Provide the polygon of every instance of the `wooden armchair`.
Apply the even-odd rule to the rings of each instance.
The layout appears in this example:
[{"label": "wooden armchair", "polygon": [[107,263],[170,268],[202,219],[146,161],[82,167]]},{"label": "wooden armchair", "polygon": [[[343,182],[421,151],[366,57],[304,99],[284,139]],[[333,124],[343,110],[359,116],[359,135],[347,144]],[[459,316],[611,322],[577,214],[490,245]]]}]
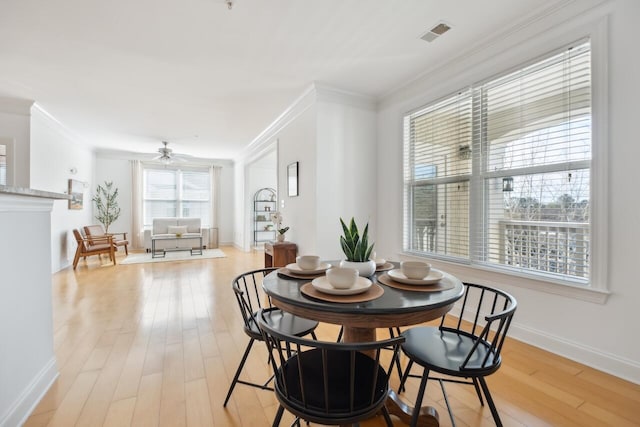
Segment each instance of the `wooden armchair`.
[{"label": "wooden armchair", "polygon": [[[127,234],[126,232],[114,233],[106,233],[102,225],[92,225],[88,226],[85,226],[84,229],[85,234],[89,241],[90,245],[94,244],[93,242],[94,238],[100,238],[109,235],[113,236],[113,242],[116,248],[123,246],[125,250],[125,254],[128,255],[128,245]],[[116,237],[118,236],[123,236],[120,238]],[[104,242],[102,240],[99,244]]]},{"label": "wooden armchair", "polygon": [[115,246],[113,240],[113,236],[107,235],[100,237],[93,237],[92,240],[93,244],[90,244],[89,239],[82,236],[79,230],[73,228],[73,234],[78,244],[73,263],[73,268],[75,271],[80,258],[92,255],[109,254],[110,259],[114,265],[116,264],[115,251]]}]

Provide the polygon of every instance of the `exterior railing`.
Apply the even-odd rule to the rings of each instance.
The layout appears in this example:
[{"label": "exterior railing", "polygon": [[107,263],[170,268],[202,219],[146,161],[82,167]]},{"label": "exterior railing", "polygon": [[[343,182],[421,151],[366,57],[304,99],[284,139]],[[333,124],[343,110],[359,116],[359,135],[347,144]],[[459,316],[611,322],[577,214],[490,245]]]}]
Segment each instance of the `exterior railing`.
[{"label": "exterior railing", "polygon": [[587,278],[589,273],[589,223],[505,220],[498,221],[500,231],[499,254],[501,264],[517,267],[566,275],[574,277]]}]

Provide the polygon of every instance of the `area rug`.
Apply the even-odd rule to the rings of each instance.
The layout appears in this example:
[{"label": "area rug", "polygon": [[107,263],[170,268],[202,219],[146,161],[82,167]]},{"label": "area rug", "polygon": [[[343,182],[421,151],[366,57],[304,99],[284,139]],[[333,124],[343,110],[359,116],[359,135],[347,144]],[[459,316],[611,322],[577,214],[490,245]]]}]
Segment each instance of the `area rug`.
[{"label": "area rug", "polygon": [[187,261],[227,257],[226,255],[221,249],[205,249],[202,255],[191,255],[190,251],[168,251],[163,259],[163,257],[152,258],[151,253],[135,253],[129,254],[126,258],[118,263],[124,265],[128,264],[147,263],[178,261]]}]

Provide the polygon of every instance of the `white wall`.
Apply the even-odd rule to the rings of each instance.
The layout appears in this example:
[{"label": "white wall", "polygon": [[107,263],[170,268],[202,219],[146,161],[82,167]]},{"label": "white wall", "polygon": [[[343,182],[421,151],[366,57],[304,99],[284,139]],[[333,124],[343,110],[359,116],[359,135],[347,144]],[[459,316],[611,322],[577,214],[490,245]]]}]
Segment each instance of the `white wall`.
[{"label": "white wall", "polygon": [[316,226],[317,244],[315,251],[325,259],[340,259],[344,258],[339,242],[339,237],[342,233],[339,217],[348,223],[351,217],[355,218],[357,224],[362,231],[366,223],[370,224],[370,242],[374,242],[376,237],[376,205],[377,195],[375,166],[377,157],[376,144],[376,117],[375,106],[371,100],[357,95],[329,91],[325,89],[319,92],[317,109],[316,184]]},{"label": "white wall", "polygon": [[8,161],[14,163],[8,165],[7,176],[7,185],[12,186],[27,188],[31,187],[30,178],[30,111],[33,101],[20,99],[0,97],[0,142],[8,144],[12,152],[8,152]]},{"label": "white wall", "polygon": [[[339,221],[340,216],[347,221],[353,216],[362,227],[369,220],[373,240],[375,239],[376,197],[376,110],[372,99],[315,83],[304,93],[266,130],[254,142],[255,148],[243,157],[250,158],[265,149],[264,145],[277,140],[278,162],[278,208],[283,214],[283,225],[291,227],[286,236],[287,240],[297,243],[299,254],[316,254],[325,259],[339,259],[343,257],[339,243],[339,236],[342,232]],[[287,166],[298,161],[298,196],[288,197]],[[250,207],[244,206],[245,212],[239,215],[243,221],[247,221],[246,212]]]},{"label": "white wall", "polygon": [[49,244],[51,200],[32,197],[23,197],[0,194],[0,231],[4,244],[0,245],[0,270],[2,274],[0,287],[0,427],[13,427],[21,424],[58,375],[53,347],[52,290],[50,266],[51,249]]},{"label": "white wall", "polygon": [[[317,189],[316,156],[317,152],[316,129],[316,107],[310,107],[303,111],[292,121],[277,133],[278,145],[278,179],[277,190],[279,203],[278,208],[283,216],[283,226],[289,226],[290,230],[286,234],[286,240],[296,243],[300,254],[311,254],[317,252],[317,216],[316,212],[318,204],[317,197]],[[288,197],[287,174],[287,166],[294,162],[298,162],[298,197]]]},{"label": "white wall", "polygon": [[[59,193],[67,193],[69,178],[84,182],[88,185],[84,189],[84,205],[82,210],[69,210],[67,201],[61,200],[55,201],[51,215],[51,269],[53,273],[70,265],[76,250],[77,245],[71,229],[80,229],[84,226],[94,223],[92,215],[91,189],[93,181],[94,155],[90,148],[83,144],[61,124],[36,105],[32,108],[31,131],[31,175],[30,180],[32,188]],[[77,171],[74,175],[69,171],[74,167]]]},{"label": "white wall", "polygon": [[536,290],[538,283],[495,273],[437,263],[463,279],[496,285],[514,294],[520,303],[512,329],[513,335],[526,341],[640,384],[640,342],[635,338],[640,336],[640,324],[634,315],[640,295],[637,265],[640,224],[637,214],[640,204],[631,174],[640,158],[640,146],[637,142],[637,101],[640,97],[640,56],[635,54],[640,33],[637,22],[640,17],[640,1],[618,0],[583,14],[571,9],[583,7],[585,3],[572,4],[561,10],[450,63],[446,64],[387,97],[380,103],[378,121],[378,253],[388,258],[399,258],[402,251],[402,115],[474,82],[479,81],[563,45],[565,39],[577,39],[579,34],[587,34],[610,11],[608,48],[609,96],[609,133],[606,141],[609,158],[609,183],[605,192],[609,199],[609,246],[600,252],[608,255],[608,286],[611,294],[605,304],[596,303]]}]

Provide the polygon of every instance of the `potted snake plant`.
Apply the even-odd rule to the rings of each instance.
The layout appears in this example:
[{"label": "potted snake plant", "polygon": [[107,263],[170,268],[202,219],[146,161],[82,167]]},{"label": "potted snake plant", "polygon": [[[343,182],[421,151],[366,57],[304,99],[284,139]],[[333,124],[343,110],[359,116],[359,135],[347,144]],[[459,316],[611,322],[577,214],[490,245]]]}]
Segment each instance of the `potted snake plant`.
[{"label": "potted snake plant", "polygon": [[368,277],[374,274],[376,269],[376,262],[370,259],[373,250],[374,242],[369,245],[368,238],[368,222],[365,226],[361,235],[354,219],[352,217],[349,226],[346,225],[342,218],[339,219],[343,230],[343,234],[340,238],[341,247],[347,259],[340,262],[341,267],[358,269],[359,276]]}]

